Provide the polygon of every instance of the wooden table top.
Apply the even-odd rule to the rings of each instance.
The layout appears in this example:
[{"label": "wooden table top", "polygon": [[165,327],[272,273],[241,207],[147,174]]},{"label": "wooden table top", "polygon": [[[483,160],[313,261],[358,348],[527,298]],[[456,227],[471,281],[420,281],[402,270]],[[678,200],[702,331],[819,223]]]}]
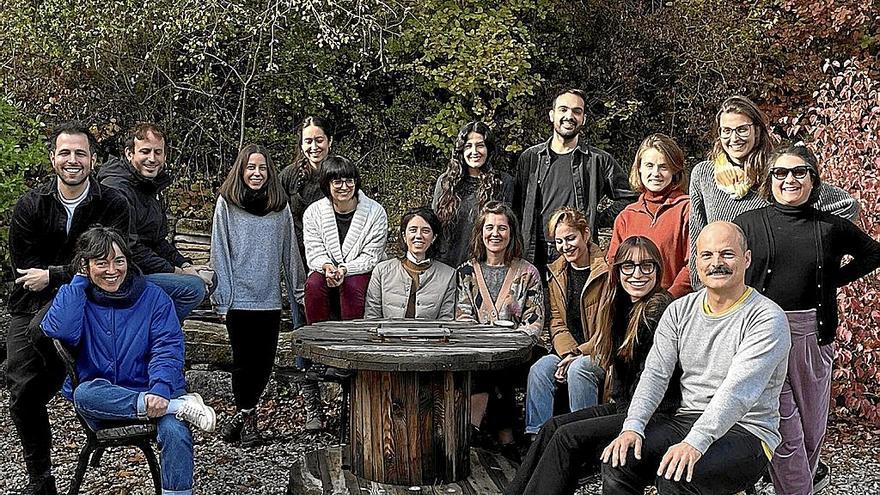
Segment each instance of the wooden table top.
[{"label": "wooden table top", "polygon": [[529,358],[533,344],[531,337],[520,330],[465,322],[403,319],[330,321],[302,327],[293,332],[292,347],[301,356],[331,366],[347,369],[383,371],[396,371],[487,370],[504,368],[524,362]]}]

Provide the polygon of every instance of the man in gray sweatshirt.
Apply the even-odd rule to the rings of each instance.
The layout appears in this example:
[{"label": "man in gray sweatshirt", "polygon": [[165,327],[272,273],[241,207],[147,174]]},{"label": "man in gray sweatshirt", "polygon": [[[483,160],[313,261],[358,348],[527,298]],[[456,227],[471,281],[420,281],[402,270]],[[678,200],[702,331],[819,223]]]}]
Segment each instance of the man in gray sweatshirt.
[{"label": "man in gray sweatshirt", "polygon": [[[696,242],[698,276],[705,288],[674,301],[663,314],[620,435],[603,452],[603,494],[642,494],[645,487],[654,483],[661,494],[732,494],[753,485],[761,475],[779,441],[779,396],[785,378],[790,341],[788,323],[784,312],[774,303],[744,284],[744,274],[751,261],[744,234],[731,222],[713,222],[703,229]],[[654,415],[676,367],[681,367],[682,405],[674,416]]]}]

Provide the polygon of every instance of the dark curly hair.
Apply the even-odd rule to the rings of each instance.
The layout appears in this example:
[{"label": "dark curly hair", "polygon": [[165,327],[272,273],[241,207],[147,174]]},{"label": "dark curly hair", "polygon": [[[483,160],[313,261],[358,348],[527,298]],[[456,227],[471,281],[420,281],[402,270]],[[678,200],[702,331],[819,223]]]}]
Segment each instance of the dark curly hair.
[{"label": "dark curly hair", "polygon": [[477,209],[481,209],[490,201],[499,199],[502,185],[500,174],[495,168],[498,157],[498,152],[494,137],[488,125],[480,121],[474,121],[463,126],[457,134],[453,151],[444,176],[441,182],[441,194],[437,203],[436,214],[444,227],[448,225],[454,217],[462,199],[456,191],[456,188],[467,173],[467,166],[464,160],[464,150],[470,133],[474,132],[482,136],[488,152],[486,162],[480,169],[480,182],[476,193],[477,197]]}]

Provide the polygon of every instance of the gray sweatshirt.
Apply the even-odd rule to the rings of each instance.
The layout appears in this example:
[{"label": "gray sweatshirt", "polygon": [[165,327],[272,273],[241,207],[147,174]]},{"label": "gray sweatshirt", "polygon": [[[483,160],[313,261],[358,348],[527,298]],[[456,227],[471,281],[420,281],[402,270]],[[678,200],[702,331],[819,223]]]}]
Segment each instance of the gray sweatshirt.
[{"label": "gray sweatshirt", "polygon": [[673,301],[661,317],[623,428],[644,436],[645,426],[661,401],[677,363],[681,365],[683,372],[680,383],[682,398],[678,414],[700,414],[684,441],[703,453],[735,424],[739,424],[774,450],[780,442],[779,425],[779,397],[786,374],[788,353],[791,345],[789,325],[785,314],[775,303],[751,289],[745,299],[723,313],[710,315],[703,308],[706,292],[705,288]]},{"label": "gray sweatshirt", "polygon": [[296,241],[292,218],[289,207],[260,217],[228,203],[222,196],[218,196],[213,218],[211,254],[211,265],[217,274],[217,286],[210,299],[218,314],[225,315],[229,309],[252,310],[276,310],[282,308],[280,280],[283,271],[291,302],[291,311],[295,301],[300,302],[303,297],[304,271]]}]

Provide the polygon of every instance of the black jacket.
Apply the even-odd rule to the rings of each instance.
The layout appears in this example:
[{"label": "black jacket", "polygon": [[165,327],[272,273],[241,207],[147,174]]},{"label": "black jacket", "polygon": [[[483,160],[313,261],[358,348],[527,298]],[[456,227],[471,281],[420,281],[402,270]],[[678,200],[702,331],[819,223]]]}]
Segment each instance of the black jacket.
[{"label": "black jacket", "polygon": [[[575,151],[575,159],[581,159],[583,177],[572,177],[577,195],[577,204],[571,205],[585,212],[589,218],[593,241],[598,243],[598,228],[613,227],[614,220],[620,212],[638,196],[629,189],[627,172],[608,153],[588,144],[582,136]],[[523,258],[534,262],[538,229],[545,228],[536,221],[541,203],[538,185],[538,167],[548,167],[550,162],[549,141],[528,148],[520,155],[517,166],[514,196],[514,209],[521,222],[525,252]],[[605,196],[612,200],[612,204],[598,213],[598,206],[600,199]]]},{"label": "black jacket", "polygon": [[[819,252],[816,277],[818,299],[814,306],[817,311],[818,339],[819,346],[833,342],[838,324],[837,288],[844,286],[862,277],[880,266],[880,244],[854,224],[838,216],[809,207],[803,209],[803,216],[811,221],[812,240]],[[796,270],[804,264],[798,259],[804,255],[799,252],[777,252],[773,232],[774,223],[788,221],[790,217],[774,212],[775,204],[738,215],[734,221],[745,232],[752,255],[752,262],[745,275],[745,283],[764,294],[773,268],[780,266],[773,261],[777,257],[785,260],[784,269]],[[851,255],[853,259],[841,267],[843,255]]]},{"label": "black jacket", "polygon": [[165,170],[161,171],[155,179],[149,179],[142,176],[126,158],[111,157],[100,169],[97,176],[101,183],[120,191],[128,201],[131,211],[132,224],[131,228],[133,260],[145,274],[160,273],[173,273],[175,268],[191,260],[182,256],[168,240],[167,218],[164,207],[160,199],[161,192],[171,184],[172,178]]},{"label": "black jacket", "polygon": [[66,232],[67,212],[57,196],[57,176],[53,175],[41,184],[25,194],[15,205],[10,225],[9,243],[14,276],[19,276],[15,269],[41,268],[49,270],[49,285],[40,292],[25,290],[21,284],[15,284],[8,304],[10,313],[35,313],[51,299],[59,287],[71,280],[76,271],[71,264],[78,236],[96,224],[118,229],[124,236],[128,235],[130,223],[129,211],[126,200],[119,192],[100,185],[95,179],[89,178],[90,185],[88,195],[74,211],[70,232]]}]

